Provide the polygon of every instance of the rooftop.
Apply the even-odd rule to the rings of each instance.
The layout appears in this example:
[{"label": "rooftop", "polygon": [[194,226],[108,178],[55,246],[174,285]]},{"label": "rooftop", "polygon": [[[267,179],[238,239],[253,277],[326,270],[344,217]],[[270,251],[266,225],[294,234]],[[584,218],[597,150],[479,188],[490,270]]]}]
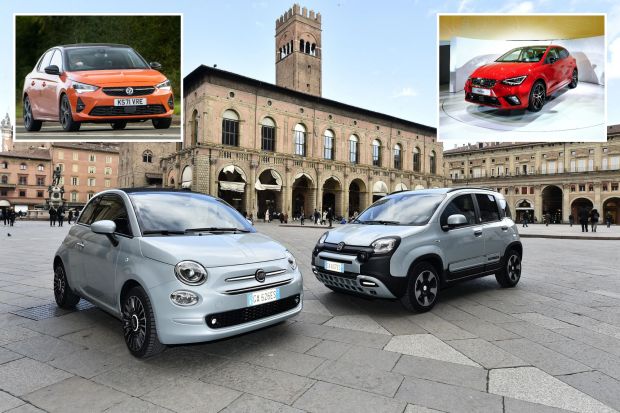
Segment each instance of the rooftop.
[{"label": "rooftop", "polygon": [[0,158],[13,158],[26,159],[47,160],[51,160],[51,158],[48,149],[32,149],[30,150],[22,150],[16,151],[0,152]]}]

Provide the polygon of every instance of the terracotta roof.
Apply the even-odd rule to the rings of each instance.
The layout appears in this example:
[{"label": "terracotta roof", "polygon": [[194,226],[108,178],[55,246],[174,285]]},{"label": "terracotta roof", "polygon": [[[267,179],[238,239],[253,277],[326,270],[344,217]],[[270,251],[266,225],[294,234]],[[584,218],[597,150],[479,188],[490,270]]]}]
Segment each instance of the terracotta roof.
[{"label": "terracotta roof", "polygon": [[51,157],[49,151],[45,149],[34,149],[30,150],[10,151],[4,152],[0,152],[0,158],[11,158],[28,159],[47,160],[51,160]]},{"label": "terracotta roof", "polygon": [[51,147],[93,151],[98,152],[114,153],[119,154],[119,148],[118,144],[80,142],[76,143],[70,142],[54,142]]}]

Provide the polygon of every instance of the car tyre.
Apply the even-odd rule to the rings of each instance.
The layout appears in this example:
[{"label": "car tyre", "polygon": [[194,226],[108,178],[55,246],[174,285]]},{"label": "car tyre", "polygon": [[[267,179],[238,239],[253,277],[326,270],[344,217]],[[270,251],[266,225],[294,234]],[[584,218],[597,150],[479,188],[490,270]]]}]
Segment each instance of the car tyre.
[{"label": "car tyre", "polygon": [[406,290],[400,300],[403,306],[409,311],[424,312],[431,310],[437,301],[440,293],[440,279],[435,267],[427,262],[420,262],[413,267],[409,275]]},{"label": "car tyre", "polygon": [[533,112],[539,112],[544,105],[546,97],[546,92],[544,82],[540,81],[535,82],[530,92],[529,99],[529,104],[528,109]]},{"label": "car tyre", "polygon": [[155,129],[166,129],[170,128],[172,122],[172,118],[159,118],[155,119],[152,119],[152,122]]},{"label": "car tyre", "polygon": [[516,249],[510,249],[503,260],[502,270],[495,275],[497,281],[502,288],[511,288],[517,285],[520,279],[521,271],[521,255]]},{"label": "car tyre", "polygon": [[121,318],[124,336],[127,347],[131,354],[139,358],[147,358],[155,355],[165,350],[167,347],[158,340],[155,318],[152,305],[147,295],[142,287],[137,286],[130,289],[123,297],[121,307]]},{"label": "car tyre", "polygon": [[31,104],[28,96],[25,96],[23,104],[23,113],[24,127],[26,131],[32,132],[39,131],[42,126],[42,121],[35,120],[33,115],[32,110]]},{"label": "car tyre", "polygon": [[111,123],[111,126],[113,130],[121,130],[126,128],[128,122],[126,121],[119,121]]},{"label": "car tyre", "polygon": [[573,89],[577,87],[578,83],[578,70],[576,69],[574,69],[572,74],[571,81],[568,86],[571,89]]},{"label": "car tyre", "polygon": [[61,100],[59,114],[60,121],[61,125],[65,131],[70,132],[78,131],[80,129],[81,123],[73,120],[72,110],[71,105],[69,99],[67,95],[62,95]]},{"label": "car tyre", "polygon": [[62,263],[57,263],[54,268],[54,297],[56,302],[59,307],[66,309],[74,308],[76,304],[80,301],[80,297],[73,293],[68,283],[64,266]]}]

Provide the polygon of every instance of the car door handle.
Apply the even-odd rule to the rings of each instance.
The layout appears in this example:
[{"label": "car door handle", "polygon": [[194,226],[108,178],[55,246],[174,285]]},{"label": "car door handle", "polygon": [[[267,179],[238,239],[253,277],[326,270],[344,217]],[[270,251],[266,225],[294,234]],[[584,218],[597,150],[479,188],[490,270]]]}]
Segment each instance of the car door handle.
[{"label": "car door handle", "polygon": [[483,231],[481,230],[483,229],[477,229],[479,230],[474,230],[474,235],[477,237],[481,236]]},{"label": "car door handle", "polygon": [[79,242],[78,242],[74,245],[78,248],[83,249],[85,245],[83,244],[85,243]]}]

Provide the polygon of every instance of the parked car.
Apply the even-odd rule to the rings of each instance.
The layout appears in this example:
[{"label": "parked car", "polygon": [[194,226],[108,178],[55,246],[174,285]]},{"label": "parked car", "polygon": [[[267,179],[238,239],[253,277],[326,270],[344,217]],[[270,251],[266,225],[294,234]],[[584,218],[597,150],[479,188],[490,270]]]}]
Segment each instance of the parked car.
[{"label": "parked car", "polygon": [[174,99],[170,82],[159,70],[162,66],[156,62],[149,63],[129,46],[113,44],[76,44],[53,47],[46,51],[38,61],[34,68],[25,78],[22,97],[23,105],[24,128],[28,131],[39,131],[44,121],[59,122],[65,131],[78,131],[82,122],[109,123],[116,130],[125,128],[128,122],[137,122],[151,120],[155,129],[165,129],[170,127],[174,108]]},{"label": "parked car", "polygon": [[529,46],[512,49],[493,62],[479,67],[470,75],[465,84],[465,100],[472,103],[504,109],[528,109],[533,112],[537,112],[541,110],[548,96],[566,86],[572,89],[578,86],[578,71],[575,58],[564,47],[552,45],[549,46]]},{"label": "parked car", "polygon": [[187,191],[178,192],[165,190],[105,190],[89,201],[57,251],[54,260],[54,296],[59,307],[68,308],[75,306],[82,297],[120,319],[127,347],[134,356],[147,357],[162,351],[165,345],[209,341],[231,336],[275,324],[301,312],[303,291],[301,274],[294,256],[280,244],[258,232],[234,209],[221,199]]},{"label": "parked car", "polygon": [[312,270],[319,281],[336,292],[348,292],[372,297],[398,299],[408,310],[428,311],[435,305],[443,287],[461,281],[494,274],[501,287],[514,287],[520,281],[523,250],[516,225],[511,219],[508,204],[500,193],[485,189],[471,188],[449,188],[399,192],[383,197],[365,210],[351,223],[325,233],[321,236],[312,253]]}]

